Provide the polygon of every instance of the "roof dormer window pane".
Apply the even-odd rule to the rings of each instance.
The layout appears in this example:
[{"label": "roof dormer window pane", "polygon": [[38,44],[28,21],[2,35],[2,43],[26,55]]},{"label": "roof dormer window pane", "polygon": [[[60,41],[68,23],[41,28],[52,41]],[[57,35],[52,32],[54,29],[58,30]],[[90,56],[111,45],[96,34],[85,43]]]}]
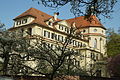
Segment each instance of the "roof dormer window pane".
[{"label": "roof dormer window pane", "polygon": [[27,19],[23,19],[22,21],[22,25],[23,24],[27,23]]},{"label": "roof dormer window pane", "polygon": [[21,25],[21,21],[17,21],[16,24],[17,25]]},{"label": "roof dormer window pane", "polygon": [[63,30],[64,25],[63,27],[63,25],[59,25],[59,29],[62,30]]},{"label": "roof dormer window pane", "polygon": [[52,22],[48,22],[48,25],[52,26],[53,23]]}]

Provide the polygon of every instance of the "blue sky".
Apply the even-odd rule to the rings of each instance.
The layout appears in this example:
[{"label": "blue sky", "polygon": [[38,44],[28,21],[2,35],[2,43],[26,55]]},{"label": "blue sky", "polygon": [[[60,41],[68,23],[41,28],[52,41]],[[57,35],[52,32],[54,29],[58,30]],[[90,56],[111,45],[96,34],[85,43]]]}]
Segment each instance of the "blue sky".
[{"label": "blue sky", "polygon": [[[9,28],[13,26],[13,20],[14,18],[22,13],[28,9],[32,7],[42,11],[48,14],[53,15],[54,12],[60,12],[59,18],[62,19],[66,19],[73,18],[74,16],[70,11],[70,7],[71,6],[67,5],[58,9],[54,9],[46,7],[45,8],[42,4],[38,5],[37,2],[32,2],[32,0],[1,0],[0,3],[0,22],[4,23],[6,26],[6,28]],[[106,28],[110,28],[110,27],[115,29],[117,32],[117,30],[120,26],[120,0],[118,0],[118,2],[114,8],[114,13],[112,13],[111,17],[113,18],[111,19],[102,18],[102,23]]]}]

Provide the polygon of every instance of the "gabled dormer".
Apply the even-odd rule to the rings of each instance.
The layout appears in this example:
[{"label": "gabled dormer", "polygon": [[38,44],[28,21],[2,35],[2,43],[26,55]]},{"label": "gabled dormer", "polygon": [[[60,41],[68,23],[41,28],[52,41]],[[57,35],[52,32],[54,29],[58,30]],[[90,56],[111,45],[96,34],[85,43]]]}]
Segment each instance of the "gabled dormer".
[{"label": "gabled dormer", "polygon": [[24,16],[26,17],[22,17],[20,18],[14,19],[14,27],[17,27],[29,24],[35,20],[35,17],[29,16]]},{"label": "gabled dormer", "polygon": [[62,20],[61,22],[60,20],[56,26],[56,29],[62,32],[68,33],[69,35],[70,31],[70,27],[72,27],[65,21],[67,20]]},{"label": "gabled dormer", "polygon": [[47,27],[51,27],[51,28],[55,25],[56,25],[57,22],[62,20],[58,19],[59,12],[57,12],[53,14],[55,15],[51,17],[46,20],[45,19],[45,23],[49,26]]}]

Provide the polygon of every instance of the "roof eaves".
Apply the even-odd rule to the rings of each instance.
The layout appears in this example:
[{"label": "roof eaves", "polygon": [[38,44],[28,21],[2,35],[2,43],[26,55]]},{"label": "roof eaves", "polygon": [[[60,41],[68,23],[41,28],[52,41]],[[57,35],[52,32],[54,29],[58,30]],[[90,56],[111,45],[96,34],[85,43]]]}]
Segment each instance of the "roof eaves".
[{"label": "roof eaves", "polygon": [[35,16],[31,15],[25,15],[23,16],[14,18],[13,20],[19,19],[25,17],[32,17],[37,18]]}]

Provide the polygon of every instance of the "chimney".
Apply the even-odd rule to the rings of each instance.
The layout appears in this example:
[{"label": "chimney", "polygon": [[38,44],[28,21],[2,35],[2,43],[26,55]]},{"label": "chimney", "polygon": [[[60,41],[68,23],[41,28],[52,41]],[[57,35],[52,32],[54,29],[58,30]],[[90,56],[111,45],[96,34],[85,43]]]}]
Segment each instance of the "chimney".
[{"label": "chimney", "polygon": [[57,20],[57,16],[59,15],[59,12],[55,12],[54,15],[54,19]]}]

